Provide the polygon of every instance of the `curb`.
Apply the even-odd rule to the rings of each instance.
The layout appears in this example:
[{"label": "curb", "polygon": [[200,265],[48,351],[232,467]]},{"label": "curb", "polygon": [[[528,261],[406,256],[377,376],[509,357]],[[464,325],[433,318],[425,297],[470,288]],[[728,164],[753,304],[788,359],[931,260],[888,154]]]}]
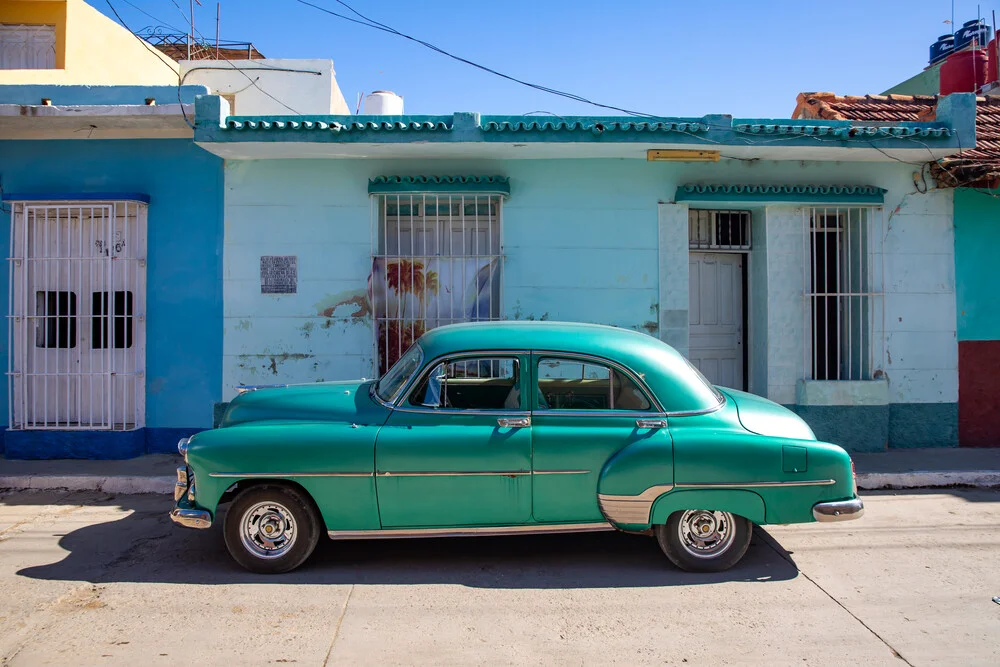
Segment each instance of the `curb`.
[{"label": "curb", "polygon": [[914,471],[902,473],[856,473],[857,488],[866,490],[895,489],[938,488],[944,487],[963,486],[982,488],[1000,487],[1000,471],[992,470],[982,470],[978,471],[949,471],[945,472],[929,471]]},{"label": "curb", "polygon": [[73,475],[61,476],[38,475],[34,476],[0,476],[0,489],[23,490],[49,490],[94,491],[119,494],[172,494],[176,481],[175,477],[165,476],[107,476]]}]

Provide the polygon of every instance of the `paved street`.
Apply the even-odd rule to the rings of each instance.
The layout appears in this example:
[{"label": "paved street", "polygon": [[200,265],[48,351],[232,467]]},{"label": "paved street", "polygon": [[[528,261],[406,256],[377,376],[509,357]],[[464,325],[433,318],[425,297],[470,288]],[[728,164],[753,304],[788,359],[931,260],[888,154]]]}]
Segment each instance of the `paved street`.
[{"label": "paved street", "polygon": [[1000,491],[940,490],[932,492],[874,492],[866,496],[867,516],[858,523],[774,527],[758,530],[748,555],[737,568],[719,575],[691,575],[672,568],[651,539],[610,533],[574,536],[322,543],[313,559],[293,574],[267,578],[240,571],[226,554],[218,525],[208,532],[178,529],[166,519],[169,497],[21,491],[0,496],[0,662],[5,665],[272,664],[499,664],[746,664],[987,665],[1000,663],[1000,606],[990,599],[1000,593]]}]

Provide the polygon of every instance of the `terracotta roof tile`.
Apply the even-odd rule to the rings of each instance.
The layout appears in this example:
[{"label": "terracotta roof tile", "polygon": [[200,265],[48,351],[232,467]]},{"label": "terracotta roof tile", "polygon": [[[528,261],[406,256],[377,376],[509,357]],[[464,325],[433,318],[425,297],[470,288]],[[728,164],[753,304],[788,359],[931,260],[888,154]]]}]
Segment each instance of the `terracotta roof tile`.
[{"label": "terracotta roof tile", "polygon": [[[926,122],[935,120],[938,96],[916,95],[887,95],[841,96],[828,92],[800,93],[792,118],[803,119],[848,120],[863,123],[904,122]],[[1000,174],[1000,97],[977,97],[977,110],[976,127],[977,147],[947,159],[948,163],[992,177]]]}]

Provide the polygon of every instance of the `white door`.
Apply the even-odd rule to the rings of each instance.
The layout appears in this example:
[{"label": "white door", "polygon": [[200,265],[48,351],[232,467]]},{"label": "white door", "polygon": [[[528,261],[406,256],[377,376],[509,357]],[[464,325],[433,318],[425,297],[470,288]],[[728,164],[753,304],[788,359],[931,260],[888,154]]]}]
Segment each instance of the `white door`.
[{"label": "white door", "polygon": [[739,389],[743,389],[743,269],[744,255],[731,253],[702,253],[692,252],[689,256],[690,284],[690,334],[689,359],[713,384]]}]

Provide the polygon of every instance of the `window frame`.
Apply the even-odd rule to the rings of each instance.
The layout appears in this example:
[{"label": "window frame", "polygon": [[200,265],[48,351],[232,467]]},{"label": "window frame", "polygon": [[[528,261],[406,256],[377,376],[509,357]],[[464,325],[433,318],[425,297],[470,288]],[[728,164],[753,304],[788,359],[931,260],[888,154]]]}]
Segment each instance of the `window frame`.
[{"label": "window frame", "polygon": [[[532,350],[531,355],[532,386],[529,407],[532,414],[559,416],[589,416],[593,417],[608,416],[616,416],[663,417],[667,415],[655,394],[641,378],[639,374],[619,363],[606,358],[578,353],[549,350]],[[605,366],[612,370],[620,372],[631,380],[644,395],[650,406],[648,410],[594,409],[565,409],[544,408],[539,406],[538,365],[542,359],[553,358],[585,364]]]},{"label": "window frame", "polygon": [[[884,351],[884,335],[876,336],[877,324],[885,315],[885,293],[882,238],[885,232],[885,208],[880,204],[839,204],[835,205],[811,205],[803,208],[803,308],[804,341],[802,378],[808,382],[869,382],[877,379]],[[830,235],[836,244],[833,272],[819,268],[817,240],[822,237],[825,254]],[[816,339],[822,334],[824,357],[818,357]],[[823,291],[816,282],[822,273],[824,281]],[[825,325],[822,331],[816,330],[821,321]],[[826,311],[820,318],[820,303]],[[835,284],[830,291],[831,276]],[[835,361],[831,364],[831,350]]]},{"label": "window frame", "polygon": [[[522,373],[524,362],[530,355],[525,351],[496,350],[459,352],[440,355],[429,362],[417,373],[413,376],[394,404],[393,410],[404,412],[429,413],[447,415],[528,415],[530,411],[526,406],[526,393],[523,388],[524,377]],[[410,398],[421,385],[424,380],[438,365],[455,361],[478,359],[480,358],[499,359],[512,359],[515,363],[515,383],[522,381],[522,388],[519,401],[520,405],[517,409],[475,409],[428,407],[410,404]]]}]

